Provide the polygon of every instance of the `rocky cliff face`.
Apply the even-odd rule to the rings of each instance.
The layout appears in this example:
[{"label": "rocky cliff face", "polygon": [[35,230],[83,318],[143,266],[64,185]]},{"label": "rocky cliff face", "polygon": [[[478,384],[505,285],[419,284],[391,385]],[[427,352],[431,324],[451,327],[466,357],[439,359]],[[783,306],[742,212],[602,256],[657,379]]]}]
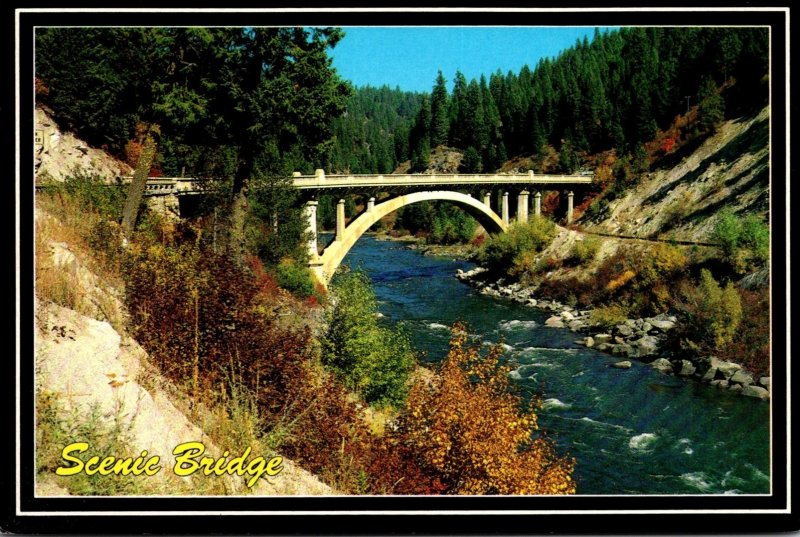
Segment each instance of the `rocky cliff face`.
[{"label": "rocky cliff face", "polygon": [[121,175],[129,175],[133,173],[132,168],[123,162],[117,160],[101,149],[90,147],[84,142],[70,133],[62,133],[48,113],[43,108],[35,108],[35,129],[37,133],[37,142],[34,146],[35,156],[35,175],[37,183],[52,181],[62,181],[77,170],[85,173],[98,175],[105,178],[112,179]]}]

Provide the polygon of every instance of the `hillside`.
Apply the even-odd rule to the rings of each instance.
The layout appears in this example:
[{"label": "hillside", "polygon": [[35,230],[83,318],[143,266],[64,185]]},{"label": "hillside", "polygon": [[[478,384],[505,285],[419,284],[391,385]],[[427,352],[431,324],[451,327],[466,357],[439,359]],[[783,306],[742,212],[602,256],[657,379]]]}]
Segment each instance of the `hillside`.
[{"label": "hillside", "polygon": [[578,221],[588,230],[648,238],[662,237],[692,241],[708,241],[719,211],[725,207],[738,213],[756,214],[765,218],[769,210],[769,109],[766,107],[753,116],[726,121],[693,152],[680,151],[663,159],[657,169],[646,175],[641,182],[608,205],[607,214],[601,221],[593,222],[587,218]]}]

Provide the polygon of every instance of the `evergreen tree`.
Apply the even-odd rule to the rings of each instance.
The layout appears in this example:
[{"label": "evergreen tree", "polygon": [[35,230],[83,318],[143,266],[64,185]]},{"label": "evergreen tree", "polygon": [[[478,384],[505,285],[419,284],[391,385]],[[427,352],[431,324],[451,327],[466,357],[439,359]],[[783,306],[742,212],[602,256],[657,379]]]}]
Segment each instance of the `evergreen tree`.
[{"label": "evergreen tree", "polygon": [[431,146],[434,147],[447,143],[449,127],[448,114],[448,98],[446,86],[446,82],[440,70],[433,89],[431,100],[431,119],[430,138]]}]

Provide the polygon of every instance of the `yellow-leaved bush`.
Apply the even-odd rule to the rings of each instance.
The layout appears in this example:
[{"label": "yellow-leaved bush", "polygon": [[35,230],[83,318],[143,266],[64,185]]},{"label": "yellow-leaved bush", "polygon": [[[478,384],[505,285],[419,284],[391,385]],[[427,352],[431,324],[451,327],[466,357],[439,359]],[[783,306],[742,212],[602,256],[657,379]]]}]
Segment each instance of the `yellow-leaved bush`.
[{"label": "yellow-leaved bush", "polygon": [[534,433],[538,428],[536,409],[540,406],[537,399],[525,405],[509,379],[510,367],[499,362],[503,347],[496,346],[485,356],[480,355],[478,346],[467,346],[467,333],[463,325],[455,324],[450,350],[439,371],[431,380],[416,383],[409,394],[406,411],[399,419],[397,434],[405,446],[411,449],[419,465],[431,474],[436,475],[445,494],[573,494],[576,488],[572,475],[575,463],[574,459],[557,454],[553,442],[539,433]]}]

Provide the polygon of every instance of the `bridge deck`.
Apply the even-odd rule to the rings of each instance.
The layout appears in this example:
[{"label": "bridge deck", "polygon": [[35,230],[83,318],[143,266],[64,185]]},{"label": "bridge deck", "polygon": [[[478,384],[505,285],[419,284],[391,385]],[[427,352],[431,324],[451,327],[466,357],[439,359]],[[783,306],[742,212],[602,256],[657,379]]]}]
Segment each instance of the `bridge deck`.
[{"label": "bridge deck", "polygon": [[532,185],[556,185],[563,186],[592,184],[592,175],[553,175],[549,174],[535,175],[531,173],[524,174],[392,174],[380,175],[376,174],[352,175],[328,175],[320,174],[311,176],[295,175],[293,179],[295,187],[302,189],[321,189],[367,187],[391,187],[461,185],[517,185],[521,186]]}]

